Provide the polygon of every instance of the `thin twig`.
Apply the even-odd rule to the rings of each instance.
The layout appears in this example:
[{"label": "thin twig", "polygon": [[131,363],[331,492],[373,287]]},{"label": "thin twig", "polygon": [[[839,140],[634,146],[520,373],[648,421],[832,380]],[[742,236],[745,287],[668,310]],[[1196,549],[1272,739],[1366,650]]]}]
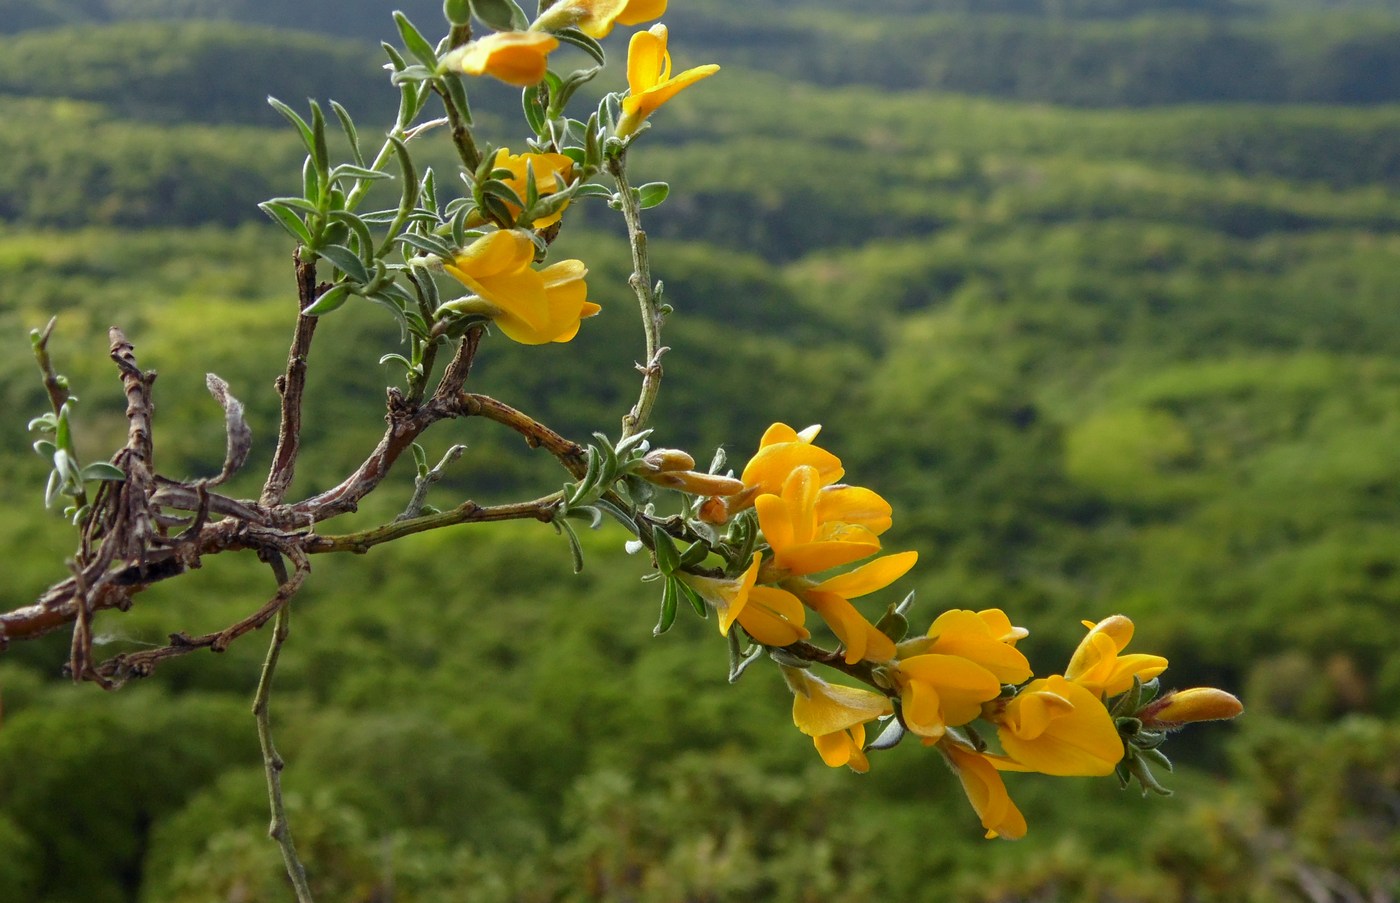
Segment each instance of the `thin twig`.
[{"label": "thin twig", "polygon": [[618,189],[617,195],[627,227],[633,263],[633,272],[628,281],[638,299],[645,336],[646,362],[638,367],[643,376],[639,399],[622,421],[622,438],[626,439],[644,429],[659,393],[662,372],[661,357],[668,349],[660,344],[661,329],[664,317],[658,298],[657,287],[652,283],[646,234],[641,227],[640,205],[630,186],[626,174],[625,155],[608,157],[607,167]]},{"label": "thin twig", "polygon": [[303,547],[307,553],[349,552],[364,553],[374,546],[393,541],[413,534],[461,524],[527,519],[550,523],[562,499],[562,491],[530,501],[492,506],[481,506],[472,501],[467,501],[447,511],[389,523],[374,528],[343,535],[307,535]]},{"label": "thin twig", "polygon": [[588,468],[584,448],[520,411],[489,396],[471,393],[461,393],[458,399],[459,411],[465,416],[480,416],[508,427],[523,436],[530,447],[541,447],[553,454],[575,478],[582,478]]},{"label": "thin twig", "polygon": [[311,254],[304,255],[300,246],[294,254],[298,299],[298,316],[284,374],[278,378],[276,385],[282,400],[278,440],[273,460],[261,497],[261,503],[267,507],[281,503],[292,481],[299,452],[302,423],[302,406],[309,354],[318,318],[302,314],[316,299],[317,291],[315,256]]},{"label": "thin twig", "polygon": [[[280,776],[285,764],[273,743],[270,720],[270,700],[273,677],[283,644],[289,632],[290,607],[289,599],[278,609],[268,652],[261,671],[252,709],[255,718],[266,778],[271,818],[268,835],[277,843],[299,903],[312,903],[313,898],[308,884],[305,868],[296,852],[283,798]],[[278,596],[290,580],[280,555],[273,553],[268,559],[280,583]]]},{"label": "thin twig", "polygon": [[457,444],[450,447],[436,466],[420,476],[415,476],[415,489],[404,511],[395,518],[396,523],[419,517],[425,504],[427,494],[431,487],[441,479],[444,469],[459,459],[466,450],[466,445]]}]

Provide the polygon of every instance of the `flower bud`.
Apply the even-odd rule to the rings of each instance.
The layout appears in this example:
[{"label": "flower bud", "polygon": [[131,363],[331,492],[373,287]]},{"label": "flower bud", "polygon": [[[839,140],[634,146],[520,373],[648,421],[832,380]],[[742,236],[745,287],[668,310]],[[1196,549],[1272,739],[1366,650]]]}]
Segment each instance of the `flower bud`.
[{"label": "flower bud", "polygon": [[691,470],[695,467],[695,461],[692,456],[683,451],[675,449],[655,449],[643,457],[643,463],[649,473],[657,473]]},{"label": "flower bud", "polygon": [[1138,716],[1146,728],[1169,729],[1193,722],[1231,719],[1243,713],[1243,706],[1239,699],[1227,692],[1214,688],[1191,688],[1166,694],[1145,707]]}]

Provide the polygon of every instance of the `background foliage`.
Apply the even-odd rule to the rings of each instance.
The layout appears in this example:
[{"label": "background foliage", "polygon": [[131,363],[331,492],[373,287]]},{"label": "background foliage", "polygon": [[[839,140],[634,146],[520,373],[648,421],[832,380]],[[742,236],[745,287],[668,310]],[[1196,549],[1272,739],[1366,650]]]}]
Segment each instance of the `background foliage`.
[{"label": "background foliage", "polygon": [[[1312,900],[1400,888],[1399,658],[1400,356],[1400,3],[1224,0],[889,0],[877,12],[833,2],[678,0],[668,19],[679,66],[720,61],[724,74],[674,102],[633,166],[676,190],[647,220],[674,317],[658,427],[665,444],[748,455],[767,422],[819,423],[856,478],[896,503],[892,548],[919,548],[919,621],[949,607],[1003,607],[1027,627],[1037,669],[1054,669],[1090,619],[1123,610],[1139,622],[1139,644],[1172,658],[1171,683],[1238,688],[1250,712],[1241,724],[1179,741],[1176,800],[1144,800],[1104,783],[1015,781],[1033,831],[1021,845],[983,843],[953,781],[912,749],[877,758],[867,779],[827,771],[788,722],[788,691],[770,674],[729,689],[713,626],[683,619],[664,640],[650,638],[653,599],[610,531],[588,536],[589,569],[571,578],[565,544],[543,527],[456,528],[351,560],[318,561],[279,674],[278,719],[298,840],[326,899],[481,900],[818,900],[838,892],[913,900],[934,882],[966,900]],[[21,606],[59,576],[73,539],[39,504],[42,468],[21,425],[45,406],[24,334],[57,312],[59,365],[76,383],[84,459],[104,457],[123,429],[104,328],[120,323],[159,379],[158,464],[170,473],[214,473],[223,457],[222,417],[203,392],[203,372],[219,372],[246,403],[263,463],[276,433],[274,389],[294,300],[289,247],[253,204],[293,188],[300,153],[262,98],[336,97],[366,122],[390,115],[372,42],[392,30],[383,4],[102,0],[2,3],[0,13],[0,399],[12,422],[1,435],[5,607]],[[282,900],[248,707],[260,652],[254,644],[165,666],[153,680],[109,699],[61,681],[66,637],[13,646],[0,660],[0,885],[42,902]],[[614,423],[636,391],[626,348],[642,345],[624,282],[625,250],[603,210],[581,210],[560,251],[587,259],[602,312],[571,345],[526,350],[490,340],[471,380],[577,439]],[[314,354],[308,444],[296,488],[313,492],[353,466],[376,439],[394,331],[370,310],[328,319]],[[97,624],[113,650],[232,621],[270,588],[258,568],[213,559],[201,573]],[[555,487],[557,472],[487,424],[472,422],[432,438],[470,446],[435,498],[500,500]],[[404,476],[363,517],[392,513],[410,491]],[[505,90],[485,102],[486,121],[517,104]],[[437,3],[401,5],[426,24]],[[256,465],[236,491],[256,494]]]}]

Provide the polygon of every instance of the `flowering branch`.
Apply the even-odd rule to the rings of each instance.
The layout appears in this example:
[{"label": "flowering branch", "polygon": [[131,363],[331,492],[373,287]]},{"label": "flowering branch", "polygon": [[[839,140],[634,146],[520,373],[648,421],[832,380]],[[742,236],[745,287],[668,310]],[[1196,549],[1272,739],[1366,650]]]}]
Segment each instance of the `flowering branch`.
[{"label": "flowering branch", "polygon": [[638,298],[645,337],[645,363],[637,366],[643,376],[639,400],[623,419],[622,439],[633,436],[645,428],[657,399],[663,372],[660,358],[668,349],[661,345],[661,330],[666,312],[660,302],[661,284],[652,282],[646,232],[642,229],[640,204],[627,178],[625,151],[607,157],[607,168],[617,188],[617,196],[627,228],[634,271],[627,281]]}]

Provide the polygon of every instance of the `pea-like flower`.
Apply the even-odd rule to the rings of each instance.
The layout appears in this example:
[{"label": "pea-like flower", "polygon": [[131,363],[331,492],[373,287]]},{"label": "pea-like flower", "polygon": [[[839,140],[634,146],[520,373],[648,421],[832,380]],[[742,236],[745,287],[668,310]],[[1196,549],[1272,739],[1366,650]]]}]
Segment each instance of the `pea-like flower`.
[{"label": "pea-like flower", "polygon": [[997,766],[1006,770],[1028,770],[1056,776],[1099,776],[1111,773],[1124,754],[1123,744],[1111,715],[1093,692],[1057,674],[1030,683],[1004,705],[989,706],[988,718],[997,725],[998,737],[1008,760],[995,759]]},{"label": "pea-like flower", "polygon": [[844,487],[823,487],[821,474],[814,467],[804,465],[796,467],[785,481],[780,495],[760,495],[754,502],[763,533],[774,553],[774,566],[794,576],[817,573],[868,557],[881,549],[877,533],[889,527],[889,504],[868,489],[853,493],[840,492]]},{"label": "pea-like flower", "polygon": [[806,639],[811,633],[804,628],[805,610],[797,597],[780,588],[756,585],[763,554],[756,552],[749,567],[736,579],[713,578],[682,572],[676,575],[698,593],[717,613],[720,633],[726,636],[736,620],[754,640],[764,645],[781,647]]},{"label": "pea-like flower", "polygon": [[828,683],[806,669],[783,666],[782,670],[787,683],[794,693],[793,720],[798,729],[812,738],[815,746],[825,763],[832,767],[848,766],[861,774],[869,770],[869,763],[864,751],[865,723],[893,713],[893,707],[889,698],[877,692]]},{"label": "pea-like flower", "polygon": [[971,660],[955,655],[928,653],[901,659],[889,672],[899,692],[903,722],[910,731],[930,741],[936,741],[944,736],[947,728],[966,724],[981,716],[983,704],[997,697],[1001,691],[1001,683],[993,672]]},{"label": "pea-like flower", "polygon": [[1004,612],[998,608],[976,612],[965,610],[950,610],[938,616],[929,628],[927,640],[912,643],[919,651],[959,656],[975,662],[993,673],[1002,684],[1019,684],[1032,677],[1032,669],[1024,654],[1014,648],[1014,642],[1029,633],[1022,628],[1013,627]]},{"label": "pea-like flower", "polygon": [[600,307],[586,299],[585,267],[580,260],[564,260],[538,271],[532,268],[535,246],[527,234],[518,230],[500,230],[479,238],[444,264],[444,269],[470,289],[474,295],[445,303],[441,309],[488,317],[510,338],[523,344],[537,344],[569,341],[578,333],[581,319],[596,314]]},{"label": "pea-like flower", "polygon": [[[574,161],[566,155],[550,153],[543,154],[527,153],[516,155],[503,148],[498,150],[493,161],[493,170],[509,170],[510,176],[501,180],[523,200],[528,194],[527,174],[533,172],[535,191],[541,197],[552,195],[561,189],[561,182],[566,185],[573,180]],[[532,222],[531,226],[536,229],[542,229],[559,221],[569,202],[566,201],[559,209]],[[517,205],[506,202],[513,216],[518,217],[521,211]]]},{"label": "pea-like flower", "polygon": [[511,85],[526,87],[537,84],[544,79],[547,69],[547,56],[559,46],[559,41],[551,35],[540,32],[498,32],[468,43],[446,54],[440,62],[444,69],[474,76],[489,75]]},{"label": "pea-like flower", "polygon": [[666,12],[667,0],[559,0],[542,13],[538,20],[530,26],[532,30],[554,31],[562,28],[575,27],[597,40],[606,37],[612,30],[615,24],[634,25],[658,18]]},{"label": "pea-like flower", "polygon": [[1028,828],[1024,816],[1011,800],[999,771],[986,756],[967,746],[949,739],[937,744],[960,779],[965,793],[987,832],[985,837],[1015,840],[1023,838]]},{"label": "pea-like flower", "polygon": [[1065,677],[1096,694],[1110,697],[1125,692],[1133,686],[1133,680],[1147,681],[1160,674],[1167,668],[1168,662],[1164,657],[1150,654],[1120,654],[1130,641],[1134,632],[1132,621],[1124,615],[1114,615],[1095,624],[1086,620],[1082,623],[1091,629],[1075,651],[1065,672]]},{"label": "pea-like flower", "polygon": [[666,26],[657,24],[647,31],[640,31],[634,34],[629,45],[628,64],[629,95],[622,100],[623,115],[616,128],[617,137],[624,138],[632,135],[651,114],[685,88],[717,72],[720,67],[715,64],[707,64],[687,70],[672,78],[671,73],[671,58],[667,48],[668,34]]},{"label": "pea-like flower", "polygon": [[885,661],[895,658],[896,650],[894,642],[867,619],[848,601],[886,587],[904,575],[917,562],[917,552],[909,551],[878,558],[858,568],[832,577],[803,592],[803,600],[823,618],[845,647],[845,660],[849,665],[862,660]]}]

